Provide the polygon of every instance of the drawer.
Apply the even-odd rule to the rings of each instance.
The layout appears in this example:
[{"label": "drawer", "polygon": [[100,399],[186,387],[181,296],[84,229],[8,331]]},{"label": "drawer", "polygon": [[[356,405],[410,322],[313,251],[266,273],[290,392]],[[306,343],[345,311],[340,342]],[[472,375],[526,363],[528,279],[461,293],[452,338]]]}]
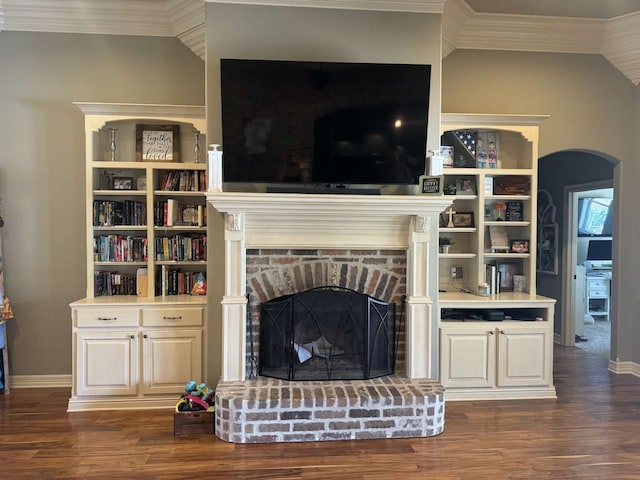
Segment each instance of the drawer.
[{"label": "drawer", "polygon": [[203,322],[203,314],[204,308],[182,307],[168,308],[164,307],[162,308],[144,308],[142,312],[142,325],[147,326],[201,326]]},{"label": "drawer", "polygon": [[610,295],[608,295],[608,291],[605,289],[599,289],[601,288],[595,289],[591,288],[590,290],[589,288],[588,296],[591,298],[606,298]]},{"label": "drawer", "polygon": [[589,279],[588,282],[588,288],[608,288],[609,282],[609,280],[603,279]]},{"label": "drawer", "polygon": [[138,309],[98,308],[88,308],[84,309],[77,309],[77,327],[112,327],[137,326],[138,320]]}]

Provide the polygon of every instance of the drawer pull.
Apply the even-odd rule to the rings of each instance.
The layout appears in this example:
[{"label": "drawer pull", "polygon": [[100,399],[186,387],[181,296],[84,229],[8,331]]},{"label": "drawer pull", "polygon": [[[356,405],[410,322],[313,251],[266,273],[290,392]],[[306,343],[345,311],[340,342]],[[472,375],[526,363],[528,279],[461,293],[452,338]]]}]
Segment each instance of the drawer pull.
[{"label": "drawer pull", "polygon": [[181,320],[182,318],[182,316],[163,316],[163,320]]},{"label": "drawer pull", "polygon": [[116,321],[117,319],[117,317],[97,317],[98,321]]}]

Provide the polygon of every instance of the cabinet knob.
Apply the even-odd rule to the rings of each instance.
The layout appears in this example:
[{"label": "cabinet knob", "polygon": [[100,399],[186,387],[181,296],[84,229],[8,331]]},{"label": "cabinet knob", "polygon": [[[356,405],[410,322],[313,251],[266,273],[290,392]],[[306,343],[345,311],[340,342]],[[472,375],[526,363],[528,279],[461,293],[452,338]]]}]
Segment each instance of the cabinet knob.
[{"label": "cabinet knob", "polygon": [[148,338],[148,335],[147,334],[143,334],[143,338],[146,338],[144,339]]},{"label": "cabinet knob", "polygon": [[135,337],[133,334],[131,335],[130,336],[131,339],[135,339]]},{"label": "cabinet knob", "polygon": [[496,333],[494,331],[490,331],[488,332],[490,335],[494,335]]},{"label": "cabinet knob", "polygon": [[506,333],[503,329],[502,331],[501,329],[500,334],[505,335]]}]

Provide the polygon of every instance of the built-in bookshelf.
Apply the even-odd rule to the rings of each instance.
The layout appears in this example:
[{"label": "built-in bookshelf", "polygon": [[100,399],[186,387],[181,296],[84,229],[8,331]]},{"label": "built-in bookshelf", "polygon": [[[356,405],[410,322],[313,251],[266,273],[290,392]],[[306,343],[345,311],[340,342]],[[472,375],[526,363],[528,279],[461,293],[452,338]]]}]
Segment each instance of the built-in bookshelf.
[{"label": "built-in bookshelf", "polygon": [[[484,283],[489,283],[489,295],[512,290],[535,295],[536,253],[536,216],[538,127],[545,116],[505,115],[442,114],[442,145],[452,146],[452,167],[444,169],[444,191],[452,200],[452,207],[441,215],[439,236],[448,238],[452,244],[447,253],[439,253],[440,285],[448,291],[466,290],[476,294]],[[453,277],[454,267],[461,267],[462,276]]]},{"label": "built-in bookshelf", "polygon": [[[87,197],[87,297],[122,295],[154,296],[188,294],[187,286],[192,285],[191,279],[205,278],[206,264],[207,225],[205,192],[207,188],[204,128],[205,123],[203,107],[96,104],[77,103],[85,114],[86,134]],[[161,140],[169,143],[148,154]],[[171,159],[162,158],[168,152],[173,155]],[[143,143],[149,137],[149,147]]]},{"label": "built-in bookshelf", "polygon": [[188,380],[206,378],[205,351],[203,340],[206,336],[206,258],[207,226],[205,193],[207,181],[206,147],[204,106],[183,106],[77,103],[85,116],[86,162],[86,297],[71,303],[73,376],[69,411],[134,408],[172,408]]}]

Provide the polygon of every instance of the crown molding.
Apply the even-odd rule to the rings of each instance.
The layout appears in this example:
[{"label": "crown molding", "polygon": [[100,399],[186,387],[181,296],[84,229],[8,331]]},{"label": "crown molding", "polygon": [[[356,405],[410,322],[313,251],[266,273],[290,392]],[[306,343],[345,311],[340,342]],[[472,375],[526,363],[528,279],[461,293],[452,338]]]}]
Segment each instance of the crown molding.
[{"label": "crown molding", "polygon": [[601,52],[610,63],[623,73],[637,86],[640,82],[640,50],[638,46],[640,43],[640,13],[636,13],[612,19],[606,25],[603,34],[602,48]]},{"label": "crown molding", "polygon": [[446,0],[205,0],[206,3],[225,3],[258,5],[302,7],[339,9],[362,10],[387,11],[442,14]]},{"label": "crown molding", "polygon": [[[601,54],[636,86],[640,83],[640,51],[637,47],[640,42],[640,12],[613,18],[609,20],[544,16],[476,13],[464,0],[447,0],[443,21],[443,54],[448,54],[455,49],[523,51],[589,54]],[[446,18],[450,13],[456,17],[455,21],[449,22]]]}]

